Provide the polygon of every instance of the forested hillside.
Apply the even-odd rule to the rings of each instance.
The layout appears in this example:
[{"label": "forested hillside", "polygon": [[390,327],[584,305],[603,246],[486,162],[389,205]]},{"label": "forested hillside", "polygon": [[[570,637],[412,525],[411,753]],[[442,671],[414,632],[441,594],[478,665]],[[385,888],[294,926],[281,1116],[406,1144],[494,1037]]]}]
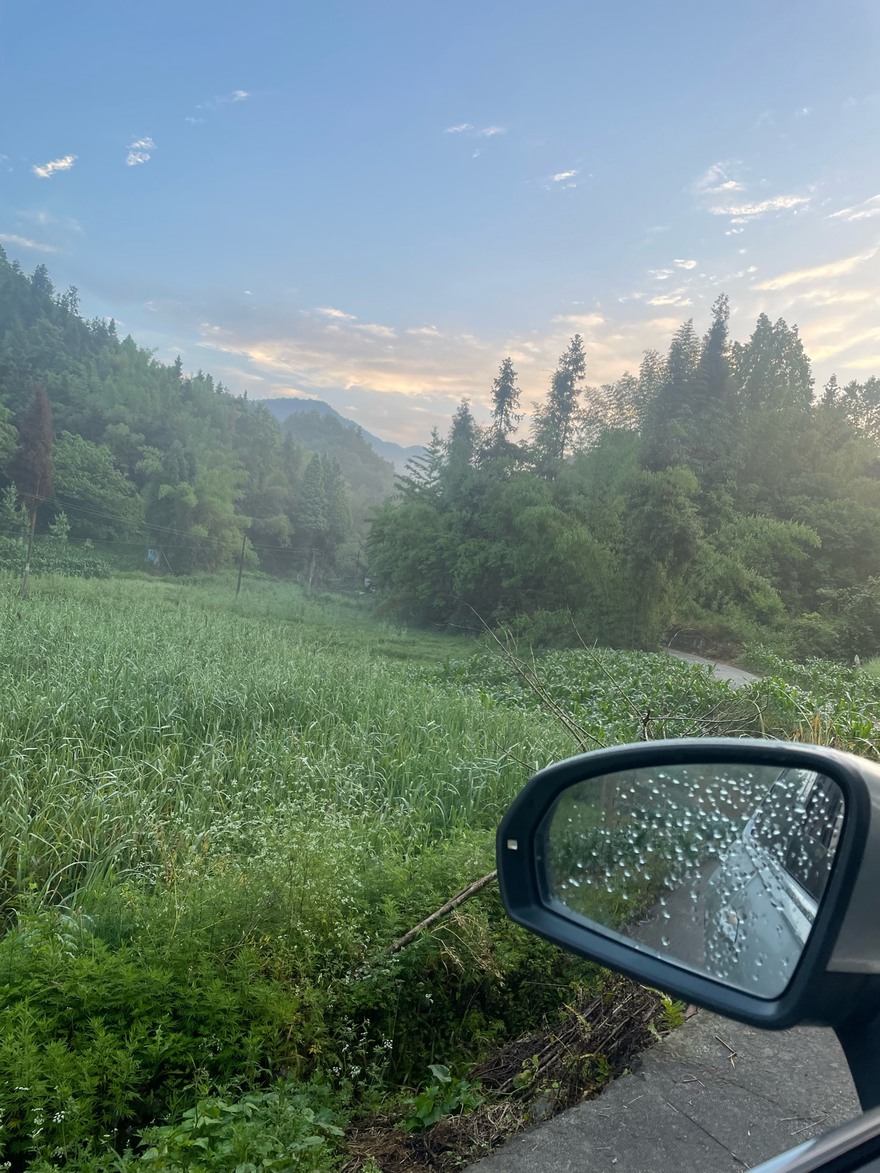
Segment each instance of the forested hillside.
[{"label": "forested hillside", "polygon": [[[0,540],[19,537],[25,524],[11,497],[13,457],[19,444],[18,427],[33,408],[35,388],[45,387],[51,412],[53,491],[16,481],[20,492],[41,497],[37,535],[51,530],[90,540],[102,554],[124,554],[130,563],[142,564],[148,547],[160,552],[162,567],[180,572],[214,568],[238,556],[245,535],[249,564],[280,573],[308,573],[318,580],[330,581],[356,573],[369,507],[385,498],[392,474],[391,467],[368,450],[354,428],[331,451],[325,444],[312,448],[286,433],[263,405],[233,394],[205,373],[185,374],[180,361],[165,365],[129,337],[120,340],[113,321],[82,319],[75,288],[58,295],[43,265],[29,277],[0,250],[0,491],[4,502],[0,519]],[[352,520],[352,489],[357,497],[356,519]]]},{"label": "forested hillside", "polygon": [[839,386],[834,378],[818,394],[797,329],[761,315],[749,340],[730,344],[728,300],[720,297],[704,338],[687,322],[674,334],[667,356],[646,352],[638,373],[599,388],[587,386],[588,360],[579,336],[563,354],[527,436],[517,433],[522,416],[514,364],[506,359],[493,386],[493,422],[479,428],[464,401],[445,440],[436,434],[425,458],[412,461],[394,500],[382,509],[370,536],[371,573],[393,609],[420,622],[443,625],[507,624],[536,642],[589,642],[651,648],[676,633],[720,647],[759,640],[796,655],[863,656],[880,651],[880,380]]},{"label": "forested hillside", "polygon": [[261,401],[280,422],[292,421],[293,417],[300,417],[298,422],[289,424],[290,429],[295,433],[303,421],[302,417],[314,414],[324,417],[329,416],[349,430],[355,432],[364,439],[377,455],[401,472],[410,458],[421,454],[423,450],[420,445],[403,446],[395,442],[381,439],[366,430],[352,420],[342,415],[322,399],[302,399],[291,397],[263,399]]}]

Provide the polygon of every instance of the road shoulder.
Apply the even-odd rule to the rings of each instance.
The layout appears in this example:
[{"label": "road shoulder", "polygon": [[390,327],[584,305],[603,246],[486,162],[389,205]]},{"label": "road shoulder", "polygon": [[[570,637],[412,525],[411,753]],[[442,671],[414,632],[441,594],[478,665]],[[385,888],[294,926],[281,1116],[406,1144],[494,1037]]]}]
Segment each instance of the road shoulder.
[{"label": "road shoulder", "polygon": [[612,1169],[617,1173],[646,1173],[661,1168],[675,1169],[676,1173],[722,1173],[749,1168],[859,1114],[859,1107],[849,1072],[834,1034],[828,1029],[799,1027],[786,1032],[760,1031],[702,1011],[639,1058],[637,1069],[613,1082],[596,1098],[513,1138],[499,1152],[471,1166],[472,1173],[525,1173],[540,1169],[558,1173],[590,1173]]}]

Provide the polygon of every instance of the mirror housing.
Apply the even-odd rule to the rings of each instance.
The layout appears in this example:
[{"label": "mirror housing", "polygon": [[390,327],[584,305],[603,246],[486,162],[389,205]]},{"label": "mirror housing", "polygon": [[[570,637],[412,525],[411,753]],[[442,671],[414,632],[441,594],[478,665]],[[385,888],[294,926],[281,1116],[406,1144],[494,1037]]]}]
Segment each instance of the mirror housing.
[{"label": "mirror housing", "polygon": [[[864,1021],[880,1009],[880,918],[877,913],[877,894],[880,889],[880,765],[824,747],[742,739],[695,739],[651,742],[595,751],[552,765],[535,775],[516,799],[499,827],[496,844],[500,893],[506,910],[515,922],[572,951],[675,996],[752,1025],[767,1028],[786,1028],[801,1022],[843,1027],[857,1009]],[[714,764],[804,770],[824,775],[838,785],[846,808],[831,872],[810,933],[792,975],[778,997],[766,997],[643,948],[611,929],[572,911],[552,896],[544,823],[559,798],[576,785],[627,771]]]}]

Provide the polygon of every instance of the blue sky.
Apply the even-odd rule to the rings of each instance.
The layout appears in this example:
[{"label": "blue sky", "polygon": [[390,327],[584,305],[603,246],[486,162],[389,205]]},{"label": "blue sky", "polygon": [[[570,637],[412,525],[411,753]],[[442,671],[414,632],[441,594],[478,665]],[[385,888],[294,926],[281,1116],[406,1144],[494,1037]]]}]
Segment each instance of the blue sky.
[{"label": "blue sky", "polygon": [[542,395],[557,356],[575,330],[585,334],[592,383],[613,379],[692,315],[701,331],[721,289],[733,299],[733,335],[745,338],[761,310],[799,324],[819,380],[880,375],[880,80],[880,8],[871,0],[742,0],[734,6],[554,0],[210,1],[7,0],[0,18],[0,244],[28,270],[44,261],[58,286],[77,285],[84,314],[114,316],[137,341],[254,397],[294,393],[319,396],[381,436],[418,443],[468,394],[481,415],[500,359],[513,354],[527,404]]}]

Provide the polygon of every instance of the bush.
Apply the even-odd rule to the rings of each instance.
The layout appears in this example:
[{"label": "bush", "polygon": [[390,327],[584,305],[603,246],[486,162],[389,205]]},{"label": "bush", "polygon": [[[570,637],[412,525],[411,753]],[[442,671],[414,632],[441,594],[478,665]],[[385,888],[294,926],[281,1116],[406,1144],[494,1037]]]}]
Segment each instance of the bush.
[{"label": "bush", "polygon": [[295,995],[263,977],[255,960],[244,955],[223,962],[178,950],[175,955],[145,957],[130,949],[110,950],[82,923],[48,909],[23,921],[0,941],[0,1155],[19,1169],[25,1157],[50,1158],[85,1148],[101,1139],[122,1145],[157,1118],[177,1114],[190,1105],[199,1091],[250,1081],[296,1061],[287,1043],[289,1025],[298,1021],[300,1007]]},{"label": "bush", "polygon": [[[31,562],[31,570],[34,575],[61,575],[67,577],[96,578],[109,578],[111,571],[110,566],[94,552],[90,545],[75,546],[52,538],[35,541]],[[23,571],[27,548],[26,539],[0,537],[0,569],[18,573]]]},{"label": "bush", "polygon": [[138,1165],[146,1173],[228,1173],[232,1170],[254,1173],[271,1170],[277,1173],[321,1173],[335,1168],[335,1139],[343,1135],[340,1117],[328,1105],[332,1101],[325,1087],[312,1085],[304,1087],[282,1085],[274,1090],[248,1094],[237,1100],[217,1097],[204,1099],[183,1114],[179,1122],[146,1130],[143,1135],[143,1142],[150,1146],[140,1157]]}]

